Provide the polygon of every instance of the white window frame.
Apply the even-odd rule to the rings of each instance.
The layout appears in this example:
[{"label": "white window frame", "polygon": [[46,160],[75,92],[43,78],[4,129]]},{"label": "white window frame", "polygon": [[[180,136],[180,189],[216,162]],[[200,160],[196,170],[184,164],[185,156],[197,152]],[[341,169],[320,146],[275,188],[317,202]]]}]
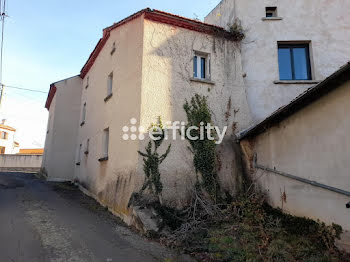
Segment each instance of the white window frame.
[{"label": "white window frame", "polygon": [[[211,55],[208,53],[198,51],[194,51],[193,54],[193,78],[198,79],[207,80],[211,80]],[[204,58],[205,60],[205,68],[204,77],[203,79],[202,74],[201,59]],[[195,59],[197,59],[197,61],[196,66],[197,64],[196,71],[195,69]],[[195,75],[196,73],[197,71],[197,76]]]}]

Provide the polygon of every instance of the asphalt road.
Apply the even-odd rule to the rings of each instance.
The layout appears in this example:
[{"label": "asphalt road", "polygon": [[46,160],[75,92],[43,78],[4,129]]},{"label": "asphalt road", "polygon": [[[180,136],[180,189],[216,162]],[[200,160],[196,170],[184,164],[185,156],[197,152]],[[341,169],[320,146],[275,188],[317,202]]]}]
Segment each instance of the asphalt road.
[{"label": "asphalt road", "polygon": [[0,173],[0,262],[35,262],[48,261],[52,262],[81,261],[96,261],[121,262],[138,261],[142,262],[155,261],[188,261],[187,257],[176,254],[154,242],[148,241],[124,226],[121,221],[112,215],[92,199],[84,195],[78,190],[66,184],[50,183],[37,179],[34,175],[19,173]]}]

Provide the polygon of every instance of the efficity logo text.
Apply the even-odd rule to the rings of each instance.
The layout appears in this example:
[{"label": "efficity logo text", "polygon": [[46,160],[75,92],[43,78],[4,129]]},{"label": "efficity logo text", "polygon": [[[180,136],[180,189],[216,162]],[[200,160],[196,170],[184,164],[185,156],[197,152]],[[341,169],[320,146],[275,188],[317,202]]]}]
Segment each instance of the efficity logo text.
[{"label": "efficity logo text", "polygon": [[217,126],[212,125],[209,123],[205,123],[201,122],[198,126],[189,126],[184,122],[176,121],[172,122],[170,121],[166,122],[162,128],[156,125],[152,126],[153,127],[147,129],[142,126],[136,126],[137,122],[136,118],[132,118],[130,121],[131,126],[124,126],[122,129],[124,134],[122,135],[123,140],[145,140],[145,133],[148,133],[149,138],[156,141],[161,139],[168,140],[170,139],[175,140],[179,139],[182,140],[189,140],[193,141],[200,140],[210,140],[215,141],[216,144],[221,144],[225,135],[227,130],[227,126],[225,126],[221,129]]}]

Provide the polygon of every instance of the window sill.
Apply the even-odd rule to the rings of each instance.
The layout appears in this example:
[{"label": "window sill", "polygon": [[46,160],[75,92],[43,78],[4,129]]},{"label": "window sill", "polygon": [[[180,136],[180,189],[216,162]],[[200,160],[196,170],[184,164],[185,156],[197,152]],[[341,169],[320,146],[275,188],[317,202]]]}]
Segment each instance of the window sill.
[{"label": "window sill", "polygon": [[263,16],[262,21],[274,21],[283,20],[283,18],[281,17],[264,17]]},{"label": "window sill", "polygon": [[81,122],[80,126],[82,126],[86,123],[85,122],[86,121]]},{"label": "window sill", "polygon": [[215,85],[215,82],[212,81],[207,79],[194,78],[190,78],[190,81],[202,83],[213,85]]},{"label": "window sill", "polygon": [[103,162],[108,160],[108,157],[109,156],[98,159],[99,162]]},{"label": "window sill", "polygon": [[273,84],[317,84],[321,82],[322,81],[316,80],[278,80],[273,82],[275,83]]},{"label": "window sill", "polygon": [[105,103],[106,102],[111,98],[113,94],[112,93],[110,94],[106,97],[104,99]]},{"label": "window sill", "polygon": [[75,164],[77,165],[75,166],[80,166],[80,162],[79,162]]}]

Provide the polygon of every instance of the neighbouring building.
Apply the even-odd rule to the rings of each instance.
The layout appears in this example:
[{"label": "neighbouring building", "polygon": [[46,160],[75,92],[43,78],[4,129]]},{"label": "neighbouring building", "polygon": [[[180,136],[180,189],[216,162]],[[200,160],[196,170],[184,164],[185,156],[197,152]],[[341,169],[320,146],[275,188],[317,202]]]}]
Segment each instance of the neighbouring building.
[{"label": "neighbouring building", "polygon": [[56,181],[64,181],[73,179],[75,164],[75,155],[77,143],[79,123],[82,85],[82,80],[79,75],[51,84],[49,94],[45,106],[49,111],[49,117],[47,127],[47,131],[45,143],[44,152],[42,163],[43,171],[48,174],[50,179]]},{"label": "neighbouring building", "polygon": [[349,137],[350,131],[350,119],[346,116],[350,110],[350,62],[333,74],[295,99],[289,104],[281,108],[265,119],[254,126],[240,133],[239,137],[246,165],[246,170],[262,190],[267,193],[269,203],[273,206],[298,216],[304,216],[319,219],[329,224],[334,223],[340,224],[346,230],[350,230],[350,221],[349,217],[350,207],[350,141]]},{"label": "neighbouring building", "polygon": [[241,43],[242,66],[248,101],[252,115],[255,121],[263,119],[280,107],[288,103],[298,95],[327,77],[348,61],[350,57],[350,21],[349,17],[350,9],[350,1],[342,0],[317,0],[307,1],[293,0],[289,1],[267,0],[224,0],[205,18],[205,22],[228,28],[232,25],[240,24],[245,32],[246,37]]},{"label": "neighbouring building", "polygon": [[15,154],[19,152],[19,143],[15,141],[15,137],[16,129],[10,126],[6,125],[6,121],[7,120],[3,119],[0,125],[0,154]]}]

